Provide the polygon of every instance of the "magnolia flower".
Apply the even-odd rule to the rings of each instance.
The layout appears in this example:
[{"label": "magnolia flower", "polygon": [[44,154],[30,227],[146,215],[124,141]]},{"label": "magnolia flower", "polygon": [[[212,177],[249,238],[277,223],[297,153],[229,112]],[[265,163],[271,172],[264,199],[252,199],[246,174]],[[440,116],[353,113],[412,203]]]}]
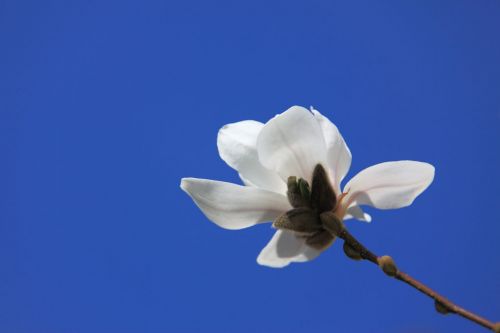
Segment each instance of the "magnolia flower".
[{"label": "magnolia flower", "polygon": [[242,229],[261,223],[274,221],[273,225],[277,230],[256,259],[259,264],[272,267],[283,267],[293,262],[305,262],[315,258],[333,243],[334,237],[322,228],[319,214],[326,212],[333,214],[341,221],[352,218],[367,222],[372,218],[359,207],[365,205],[383,209],[394,209],[407,206],[430,185],[434,176],[434,167],[427,163],[412,161],[394,161],[377,164],[363,170],[356,175],[341,189],[341,183],[348,171],[351,163],[351,153],[336,126],[316,110],[293,106],[285,112],[274,117],[265,124],[249,120],[226,125],[218,133],[217,144],[220,156],[227,164],[238,172],[245,186],[225,182],[194,178],[182,178],[181,188],[191,197],[207,218],[222,228],[231,229]]}]

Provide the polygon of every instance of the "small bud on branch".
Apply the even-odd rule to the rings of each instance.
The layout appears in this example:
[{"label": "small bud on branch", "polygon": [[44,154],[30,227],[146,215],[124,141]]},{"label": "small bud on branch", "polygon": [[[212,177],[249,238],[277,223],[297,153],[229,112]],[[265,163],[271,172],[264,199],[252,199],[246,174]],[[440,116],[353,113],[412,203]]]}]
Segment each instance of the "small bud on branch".
[{"label": "small bud on branch", "polygon": [[348,243],[344,241],[343,248],[345,254],[350,258],[354,260],[362,260],[363,258],[360,253],[348,244]]},{"label": "small bud on branch", "polygon": [[435,307],[436,311],[444,315],[446,315],[450,313],[449,309],[442,303],[437,300],[435,300]]},{"label": "small bud on branch", "polygon": [[378,260],[379,266],[384,272],[386,274],[391,277],[395,277],[397,274],[398,270],[396,265],[393,259],[389,256],[385,255],[386,256],[379,257]]}]

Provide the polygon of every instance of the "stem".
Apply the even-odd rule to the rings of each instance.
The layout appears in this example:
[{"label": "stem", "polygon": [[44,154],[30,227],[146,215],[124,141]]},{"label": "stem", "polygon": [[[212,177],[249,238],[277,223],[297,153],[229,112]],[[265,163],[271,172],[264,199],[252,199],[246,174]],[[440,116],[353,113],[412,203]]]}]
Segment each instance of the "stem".
[{"label": "stem", "polygon": [[[496,324],[480,316],[457,305],[430,288],[413,278],[408,274],[398,270],[394,277],[398,280],[402,281],[416,289],[434,300],[437,307],[443,307],[450,313],[454,313],[459,315],[494,332],[498,332],[500,324]],[[373,253],[364,246],[344,228],[336,235],[345,241],[348,245],[359,253],[363,259],[367,260],[379,266],[379,257]]]}]

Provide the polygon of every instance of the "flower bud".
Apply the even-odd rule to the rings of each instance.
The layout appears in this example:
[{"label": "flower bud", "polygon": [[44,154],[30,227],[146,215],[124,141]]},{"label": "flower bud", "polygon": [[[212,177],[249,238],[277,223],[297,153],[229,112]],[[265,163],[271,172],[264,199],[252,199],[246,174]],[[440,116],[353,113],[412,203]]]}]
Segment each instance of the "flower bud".
[{"label": "flower bud", "polygon": [[298,183],[298,185],[301,196],[305,202],[309,203],[311,199],[311,194],[310,190],[309,185],[305,179],[299,178]]},{"label": "flower bud", "polygon": [[494,324],[493,327],[493,331],[496,333],[500,333],[500,322],[498,322]]},{"label": "flower bud", "polygon": [[[297,180],[296,176],[290,176],[287,181],[287,188],[288,186],[287,194],[288,200],[292,207],[296,208],[301,207],[310,207],[310,195],[308,195],[308,191],[309,187],[306,181],[302,179]],[[304,193],[308,197],[304,197]]]},{"label": "flower bud", "polygon": [[272,226],[278,229],[283,229],[295,232],[300,235],[309,236],[314,234],[321,230],[321,224],[319,219],[316,213],[310,209],[305,207],[299,207],[286,212],[275,219]]},{"label": "flower bud", "polygon": [[297,177],[295,176],[289,176],[287,180],[287,186],[289,190],[294,186],[298,185],[297,184]]},{"label": "flower bud", "polygon": [[348,257],[354,260],[359,260],[363,259],[360,253],[352,247],[346,242],[344,240],[343,248],[344,252],[347,256]]},{"label": "flower bud", "polygon": [[436,311],[444,315],[449,314],[450,312],[447,306],[446,306],[442,303],[437,300],[435,300],[435,303],[434,303]]},{"label": "flower bud", "polygon": [[337,198],[335,193],[332,187],[327,173],[324,168],[321,164],[317,164],[313,172],[311,187],[311,207],[319,212],[331,211],[335,207]]},{"label": "flower bud", "polygon": [[337,236],[344,230],[344,226],[342,221],[332,212],[331,211],[327,211],[320,214],[320,218],[323,225],[323,228],[330,232],[332,235]]},{"label": "flower bud", "polygon": [[389,276],[394,277],[397,275],[398,270],[396,265],[394,261],[391,257],[386,255],[378,258],[378,262],[379,266],[384,272],[386,274]]},{"label": "flower bud", "polygon": [[331,235],[328,231],[324,230],[322,230],[307,238],[306,239],[306,244],[311,247],[318,250],[324,250],[330,246],[333,242],[335,239],[335,237]]}]

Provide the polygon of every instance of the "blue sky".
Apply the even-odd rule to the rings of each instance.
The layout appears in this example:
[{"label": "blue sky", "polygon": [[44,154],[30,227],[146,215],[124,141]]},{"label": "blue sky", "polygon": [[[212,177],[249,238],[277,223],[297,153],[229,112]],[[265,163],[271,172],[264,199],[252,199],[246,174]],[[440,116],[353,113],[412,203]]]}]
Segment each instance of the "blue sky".
[{"label": "blue sky", "polygon": [[0,199],[0,332],[337,332],[477,332],[481,329],[459,317],[436,315],[431,301],[403,284],[390,280],[369,264],[350,261],[342,254],[340,241],[314,261],[278,270],[258,266],[255,259],[274,231],[267,224],[240,231],[224,231],[208,221],[179,187],[180,178],[189,176],[239,182],[236,172],[226,166],[217,154],[216,134],[224,124],[246,119],[265,121],[293,105],[314,106],[338,125],[354,156],[348,178],[369,165],[390,160],[411,159],[429,162],[436,166],[435,183],[408,208],[391,211],[369,210],[373,223],[349,222],[349,229],[376,253],[393,255],[400,267],[453,300],[493,320],[500,320],[499,222],[498,217],[500,178],[500,1],[472,1],[16,1],[0,1]]}]

